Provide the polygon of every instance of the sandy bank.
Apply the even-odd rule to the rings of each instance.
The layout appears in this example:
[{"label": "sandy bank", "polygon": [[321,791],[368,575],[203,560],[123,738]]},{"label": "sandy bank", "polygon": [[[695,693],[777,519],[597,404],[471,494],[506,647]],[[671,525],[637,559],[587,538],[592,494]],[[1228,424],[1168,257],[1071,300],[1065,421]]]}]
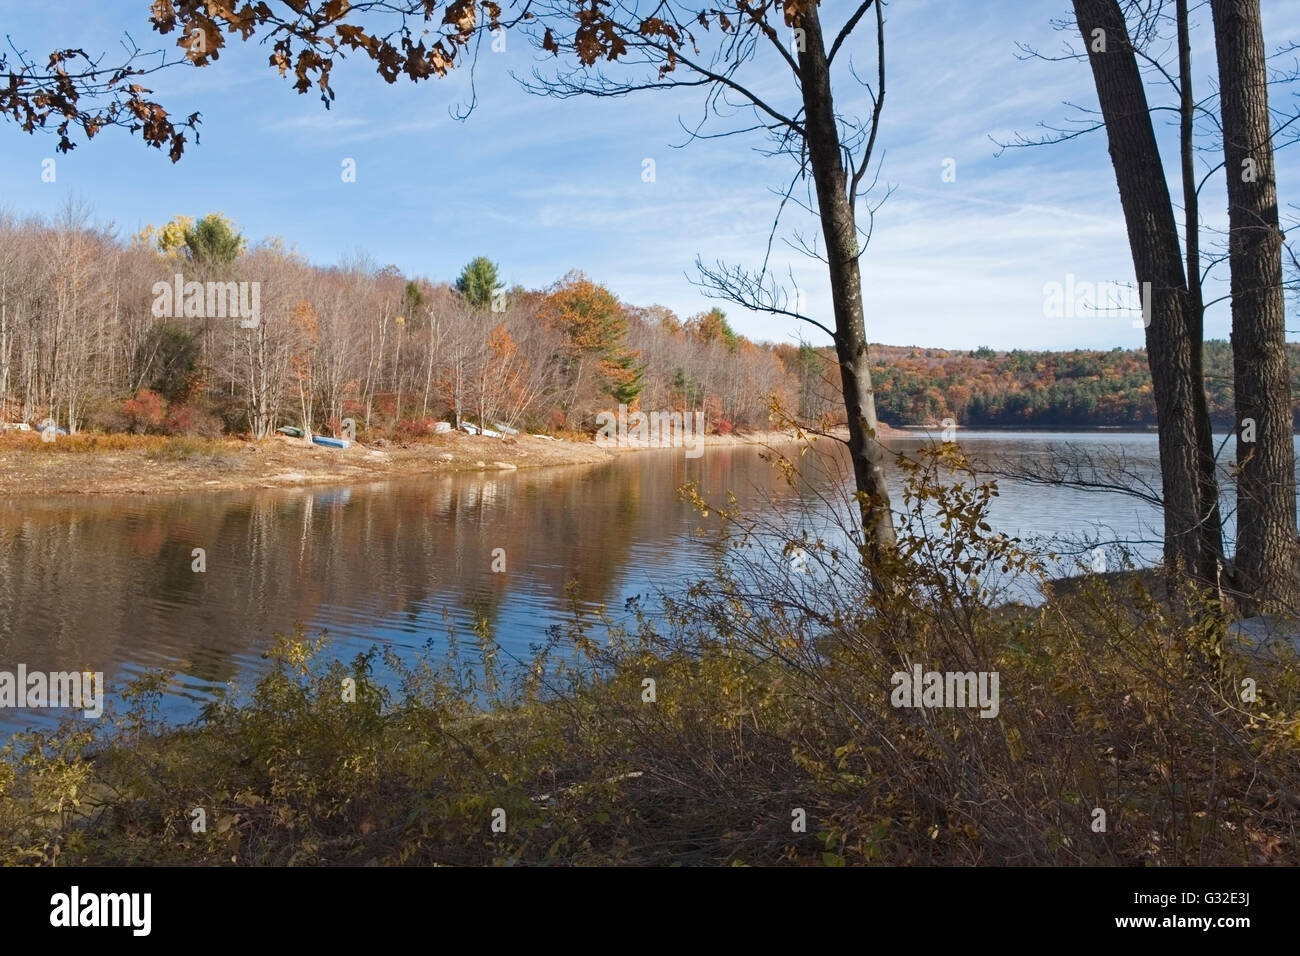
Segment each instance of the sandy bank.
[{"label": "sandy bank", "polygon": [[[35,433],[0,434],[0,497],[85,494],[142,494],[228,490],[374,481],[393,478],[491,472],[607,462],[622,454],[682,454],[682,449],[604,449],[591,442],[545,439],[524,435],[509,440],[453,433],[406,444],[380,447],[359,444],[344,450],[330,449],[279,436],[261,441],[174,439],[120,435],[76,435],[44,444]],[[788,443],[794,436],[775,431],[746,435],[702,436],[705,447]]]}]

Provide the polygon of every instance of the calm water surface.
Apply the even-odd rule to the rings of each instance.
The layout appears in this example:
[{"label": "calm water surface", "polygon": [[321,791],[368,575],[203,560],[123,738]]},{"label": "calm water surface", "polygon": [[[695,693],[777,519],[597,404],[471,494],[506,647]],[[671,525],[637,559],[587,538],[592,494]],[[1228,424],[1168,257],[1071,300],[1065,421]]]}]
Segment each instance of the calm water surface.
[{"label": "calm water surface", "polygon": [[[111,690],[148,669],[163,668],[177,674],[166,712],[177,720],[190,718],[215,689],[231,682],[248,689],[268,664],[262,655],[278,631],[327,629],[342,658],[379,643],[407,653],[444,641],[450,627],[464,639],[478,617],[490,621],[505,653],[523,655],[569,613],[572,592],[584,606],[620,609],[631,596],[682,592],[712,564],[708,544],[695,533],[709,523],[678,497],[677,487],[692,479],[712,501],[732,491],[746,510],[765,510],[792,527],[824,520],[826,498],[837,498],[849,475],[841,455],[807,456],[799,486],[789,486],[755,448],[717,448],[692,461],[674,450],[629,454],[605,465],[388,482],[359,486],[157,496],[0,500],[0,669],[103,671]],[[1004,482],[992,515],[994,528],[1024,537],[1094,535],[1133,542],[1140,557],[1159,556],[1160,513],[1134,498]],[[1072,443],[1101,451],[1119,449],[1154,478],[1156,438],[1148,434],[962,433],[963,448],[975,458],[1034,455]],[[0,710],[0,737],[22,727],[48,725],[62,712]],[[206,573],[191,571],[193,548],[206,550]],[[496,548],[505,549],[506,573],[491,571]]]}]

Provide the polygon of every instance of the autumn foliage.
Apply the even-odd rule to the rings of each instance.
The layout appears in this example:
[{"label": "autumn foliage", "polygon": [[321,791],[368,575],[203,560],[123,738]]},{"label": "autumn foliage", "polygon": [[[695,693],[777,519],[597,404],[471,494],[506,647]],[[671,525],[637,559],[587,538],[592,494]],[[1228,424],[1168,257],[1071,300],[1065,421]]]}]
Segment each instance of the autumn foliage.
[{"label": "autumn foliage", "polygon": [[[7,291],[0,360],[0,418],[37,423],[48,415],[69,430],[267,434],[286,424],[336,431],[342,419],[353,418],[360,441],[395,436],[400,421],[478,421],[536,431],[593,432],[596,414],[624,403],[648,410],[703,412],[710,431],[767,429],[771,396],[804,422],[834,425],[843,421],[837,361],[829,346],[759,343],[737,332],[728,316],[716,308],[683,318],[664,306],[624,303],[613,290],[576,271],[544,290],[510,289],[486,306],[459,293],[452,284],[358,263],[326,268],[311,265],[275,239],[252,244],[229,263],[202,266],[187,237],[206,250],[191,217],[181,217],[127,245],[94,225],[0,219],[0,285]],[[872,372],[881,420],[891,425],[934,425],[949,417],[963,427],[1147,427],[1156,422],[1145,353],[1139,350],[1049,352],[970,350],[872,345]],[[230,279],[261,283],[261,324],[248,330],[230,318],[153,317],[151,288],[182,270],[187,278],[209,266]],[[1231,355],[1228,343],[1211,341],[1204,348],[1211,415],[1221,425],[1232,420]]]},{"label": "autumn foliage", "polygon": [[638,355],[626,345],[628,322],[620,303],[608,289],[593,282],[580,272],[572,272],[552,289],[541,305],[539,318],[563,336],[562,364],[567,393],[562,400],[562,406],[569,415],[576,411],[595,413],[603,400],[610,398],[619,403],[631,403],[641,391],[641,370],[637,365]]},{"label": "autumn foliage", "polygon": [[138,433],[143,433],[157,429],[162,424],[165,414],[165,401],[159,394],[148,389],[141,388],[134,397],[123,402],[122,411],[125,417],[128,430]]}]

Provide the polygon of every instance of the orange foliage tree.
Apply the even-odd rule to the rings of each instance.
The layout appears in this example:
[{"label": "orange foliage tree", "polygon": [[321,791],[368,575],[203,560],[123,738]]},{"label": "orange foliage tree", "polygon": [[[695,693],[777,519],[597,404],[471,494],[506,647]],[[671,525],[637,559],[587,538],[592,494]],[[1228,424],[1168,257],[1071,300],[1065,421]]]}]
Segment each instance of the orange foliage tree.
[{"label": "orange foliage tree", "polygon": [[603,394],[630,405],[642,389],[642,369],[638,366],[639,355],[627,346],[628,320],[618,299],[604,286],[594,283],[579,271],[570,273],[551,290],[539,309],[539,317],[564,336],[563,354],[558,356],[565,380],[565,397],[562,402],[566,417],[586,418],[598,411],[595,404]]}]

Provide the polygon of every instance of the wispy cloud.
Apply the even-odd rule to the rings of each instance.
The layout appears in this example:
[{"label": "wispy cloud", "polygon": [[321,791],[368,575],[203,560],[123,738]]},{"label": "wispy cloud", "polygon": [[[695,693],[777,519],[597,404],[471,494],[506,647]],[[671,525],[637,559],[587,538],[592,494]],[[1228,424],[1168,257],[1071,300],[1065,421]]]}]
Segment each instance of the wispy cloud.
[{"label": "wispy cloud", "polygon": [[[41,160],[51,155],[52,140],[1,127],[0,170],[17,211],[51,213],[73,191],[128,230],[178,214],[222,209],[250,235],[281,235],[319,262],[333,262],[358,248],[415,274],[448,279],[474,254],[491,255],[511,281],[543,286],[575,266],[608,283],[626,301],[664,304],[685,315],[713,306],[690,281],[696,256],[753,268],[762,262],[780,191],[795,172],[789,159],[763,157],[761,136],[700,140],[678,149],[702,114],[699,93],[560,101],[528,96],[509,75],[551,66],[513,35],[507,54],[484,53],[474,74],[475,112],[461,123],[452,117],[472,99],[468,71],[434,82],[385,84],[359,57],[339,62],[332,84],[339,95],[327,112],[316,90],[300,96],[266,64],[267,47],[230,42],[217,65],[159,75],[154,85],[166,103],[203,112],[202,139],[177,166],[124,134],[107,133],[59,160],[57,183],[40,182]],[[862,260],[870,339],[951,347],[1106,347],[1139,344],[1142,333],[1121,322],[1044,319],[1042,286],[1071,274],[1089,281],[1130,279],[1132,267],[1104,133],[1053,146],[1000,152],[996,143],[1076,115],[1065,104],[1096,106],[1087,64],[1019,59],[1017,40],[1056,55],[1072,37],[1051,28],[1066,6],[1058,0],[993,0],[978,4],[911,0],[887,7],[888,67],[879,188],[896,190],[877,214],[873,239]],[[96,5],[34,1],[7,5],[6,30],[31,50],[74,42],[95,50],[115,48],[125,26],[145,48],[171,43],[150,33],[137,0],[116,0]],[[777,242],[770,266],[779,277],[793,270],[810,312],[829,317],[830,295],[824,267]],[[841,112],[866,114],[869,95],[846,71],[850,63],[874,89],[873,42],[846,46],[836,91]],[[792,320],[729,309],[736,328],[753,337],[786,340],[799,333]],[[798,98],[787,68],[772,54],[752,74],[764,94],[785,105]],[[1270,48],[1300,38],[1300,7],[1266,3]],[[1300,202],[1300,150],[1278,153],[1281,201]],[[1199,91],[1214,88],[1210,32],[1202,26],[1194,35]],[[780,235],[820,239],[817,219],[790,205]],[[1225,203],[1213,176],[1202,201],[1208,228],[1222,227]],[[1206,317],[1209,335],[1227,335],[1227,307],[1220,303]],[[1170,130],[1161,125],[1162,148],[1177,196],[1177,171]],[[825,0],[823,17],[835,24],[852,10],[847,0]],[[355,183],[340,176],[343,159],[355,161]],[[646,159],[654,161],[654,182],[642,180]],[[943,180],[946,159],[955,167],[956,181]]]}]

